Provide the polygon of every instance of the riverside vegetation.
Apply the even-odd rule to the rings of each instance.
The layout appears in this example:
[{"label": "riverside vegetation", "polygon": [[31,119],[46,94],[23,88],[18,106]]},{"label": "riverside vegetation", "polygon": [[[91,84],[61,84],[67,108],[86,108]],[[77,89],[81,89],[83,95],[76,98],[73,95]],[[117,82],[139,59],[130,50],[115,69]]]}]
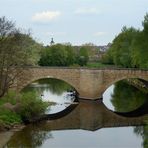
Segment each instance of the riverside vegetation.
[{"label": "riverside vegetation", "polygon": [[4,130],[12,128],[13,126],[17,124],[21,124],[32,119],[41,115],[44,114],[45,111],[48,105],[48,102],[43,102],[37,93],[33,92],[29,92],[23,93],[18,94],[13,91],[9,91],[6,95],[1,98],[0,103],[0,130]]}]

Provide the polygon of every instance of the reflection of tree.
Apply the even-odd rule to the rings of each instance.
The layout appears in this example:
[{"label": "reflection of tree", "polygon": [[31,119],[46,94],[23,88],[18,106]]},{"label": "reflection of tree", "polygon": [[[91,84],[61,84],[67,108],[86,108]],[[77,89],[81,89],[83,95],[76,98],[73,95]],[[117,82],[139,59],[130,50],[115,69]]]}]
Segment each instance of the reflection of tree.
[{"label": "reflection of tree", "polygon": [[42,145],[45,140],[49,138],[53,138],[51,133],[48,131],[43,131],[39,130],[39,127],[34,125],[35,126],[31,125],[33,126],[28,126],[21,131],[16,132],[11,138],[6,145],[8,148],[11,147],[30,147],[34,148]]},{"label": "reflection of tree", "polygon": [[37,87],[38,86],[34,87],[31,87],[31,85],[25,88],[24,90],[26,91],[35,89],[36,91],[37,89],[37,92],[41,93],[41,92],[50,90],[53,94],[61,95],[62,93],[68,90],[74,89],[70,86],[70,85],[61,80],[55,79],[42,79],[37,81],[36,82],[41,86]]},{"label": "reflection of tree", "polygon": [[134,133],[136,133],[138,135],[142,136],[143,140],[143,148],[148,148],[148,122],[146,126],[136,127],[134,129]]},{"label": "reflection of tree", "polygon": [[148,94],[146,94],[143,92],[139,90],[131,85],[128,84],[124,81],[120,81],[115,84],[114,92],[112,96],[112,100],[111,101],[114,106],[115,110],[115,111],[122,112],[126,112],[131,111],[141,106],[145,101],[148,97]]}]

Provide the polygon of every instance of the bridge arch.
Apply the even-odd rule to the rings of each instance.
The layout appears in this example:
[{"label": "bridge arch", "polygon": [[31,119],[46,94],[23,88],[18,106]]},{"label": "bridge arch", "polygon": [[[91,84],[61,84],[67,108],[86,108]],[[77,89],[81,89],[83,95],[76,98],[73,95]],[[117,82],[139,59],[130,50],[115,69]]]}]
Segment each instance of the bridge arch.
[{"label": "bridge arch", "polygon": [[102,90],[102,94],[112,85],[120,81],[128,79],[140,79],[146,81],[148,81],[148,79],[144,77],[140,76],[136,76],[132,75],[134,76],[130,75],[132,76],[126,76],[126,75],[122,77],[117,77],[117,78],[112,80],[112,81],[109,82],[105,85],[104,86]]},{"label": "bridge arch", "polygon": [[119,77],[111,81],[105,85],[104,86],[104,87],[102,91],[103,93],[112,85],[120,81],[128,79],[140,79],[146,81],[148,81],[147,79],[139,76],[138,77],[136,76],[132,76],[128,77],[126,76],[122,76],[124,77]]},{"label": "bridge arch", "polygon": [[20,92],[22,90],[30,84],[36,81],[43,79],[54,79],[62,81],[68,84],[72,87],[78,92],[76,93],[79,93],[76,87],[75,85],[74,87],[74,84],[62,78],[57,77],[53,76],[42,76],[40,77],[35,77],[34,79],[30,79],[32,80],[25,82],[27,83],[22,84],[22,85],[19,90]]}]

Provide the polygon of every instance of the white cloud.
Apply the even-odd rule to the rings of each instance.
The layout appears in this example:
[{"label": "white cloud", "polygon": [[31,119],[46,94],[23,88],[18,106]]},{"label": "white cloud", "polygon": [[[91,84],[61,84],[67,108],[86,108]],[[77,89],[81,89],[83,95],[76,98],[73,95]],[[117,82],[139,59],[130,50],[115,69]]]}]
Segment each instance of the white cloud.
[{"label": "white cloud", "polygon": [[107,32],[100,32],[102,31],[94,33],[94,36],[103,36],[107,34]]},{"label": "white cloud", "polygon": [[100,11],[96,8],[78,8],[77,11],[76,9],[74,13],[77,14],[100,14]]},{"label": "white cloud", "polygon": [[32,17],[32,21],[37,22],[41,22],[45,23],[55,19],[61,15],[61,12],[57,11],[42,11],[44,12],[34,14]]}]

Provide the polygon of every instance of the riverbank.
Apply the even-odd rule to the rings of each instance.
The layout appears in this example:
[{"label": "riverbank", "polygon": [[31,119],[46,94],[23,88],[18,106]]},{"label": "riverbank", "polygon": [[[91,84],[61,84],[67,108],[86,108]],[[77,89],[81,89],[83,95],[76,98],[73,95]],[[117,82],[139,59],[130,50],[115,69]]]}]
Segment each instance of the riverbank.
[{"label": "riverbank", "polygon": [[25,124],[25,121],[28,121],[43,114],[44,114],[45,111],[48,105],[48,103],[47,102],[43,102],[41,98],[34,92],[28,93],[24,93],[18,94],[14,92],[8,92],[6,95],[1,98],[0,99],[0,131],[7,131],[12,129],[12,130],[16,129],[20,129],[21,126]]},{"label": "riverbank", "polygon": [[26,127],[25,125],[21,124],[20,125],[16,124],[18,125],[13,125],[10,129],[6,129],[0,130],[0,148],[3,148],[10,139],[15,132],[18,131],[19,131]]}]

